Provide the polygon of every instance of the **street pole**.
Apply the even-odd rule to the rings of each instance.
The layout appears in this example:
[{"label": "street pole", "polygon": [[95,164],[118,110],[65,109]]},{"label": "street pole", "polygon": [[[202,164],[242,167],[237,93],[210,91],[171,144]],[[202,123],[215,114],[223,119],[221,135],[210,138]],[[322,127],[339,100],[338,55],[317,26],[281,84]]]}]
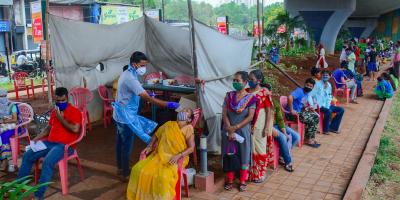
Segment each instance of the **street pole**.
[{"label": "street pole", "polygon": [[145,14],[145,7],[144,0],[141,1],[142,13],[144,17]]},{"label": "street pole", "polygon": [[264,0],[262,0],[261,11],[261,17],[262,15],[261,20],[261,28],[262,40],[262,44],[264,44],[264,39],[263,35],[264,27],[264,20],[265,22],[264,17]]},{"label": "street pole", "polygon": [[257,0],[257,24],[258,40],[258,48],[259,52],[258,52],[260,55],[261,51],[261,40],[260,25],[260,9],[259,0]]},{"label": "street pole", "polygon": [[161,0],[161,4],[162,8],[161,6],[162,12],[162,22],[165,22],[165,0]]},{"label": "street pole", "polygon": [[49,106],[50,105],[52,105],[52,100],[51,81],[52,75],[50,72],[51,68],[50,63],[50,50],[49,25],[49,0],[46,0],[46,6],[45,11],[46,11],[45,15],[45,19],[46,37],[46,60],[47,78],[48,99]]}]

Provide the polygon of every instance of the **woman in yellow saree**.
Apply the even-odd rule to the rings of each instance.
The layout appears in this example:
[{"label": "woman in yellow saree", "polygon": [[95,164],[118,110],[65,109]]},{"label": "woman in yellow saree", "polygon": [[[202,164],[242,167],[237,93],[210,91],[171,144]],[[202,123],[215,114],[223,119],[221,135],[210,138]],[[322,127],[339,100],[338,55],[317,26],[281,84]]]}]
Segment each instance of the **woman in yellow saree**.
[{"label": "woman in yellow saree", "polygon": [[132,200],[166,200],[176,198],[175,189],[178,179],[178,163],[180,159],[183,159],[182,168],[187,165],[189,160],[188,155],[193,152],[195,144],[194,143],[194,133],[191,123],[193,112],[189,109],[184,109],[177,114],[177,121],[171,121],[167,122],[158,129],[153,137],[149,146],[144,149],[141,155],[147,156],[151,151],[151,154],[145,159],[138,162],[132,169],[127,190],[127,199]]}]

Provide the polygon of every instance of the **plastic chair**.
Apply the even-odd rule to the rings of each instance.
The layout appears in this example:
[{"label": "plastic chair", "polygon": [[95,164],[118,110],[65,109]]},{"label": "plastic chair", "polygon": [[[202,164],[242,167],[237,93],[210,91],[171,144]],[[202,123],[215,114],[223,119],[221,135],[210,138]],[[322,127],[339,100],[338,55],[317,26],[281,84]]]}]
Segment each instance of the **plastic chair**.
[{"label": "plastic chair", "polygon": [[319,105],[317,111],[319,115],[319,122],[320,134],[324,133],[323,132],[323,127],[324,115],[323,111],[322,113]]},{"label": "plastic chair", "polygon": [[[143,79],[146,84],[148,80],[155,79],[160,79],[160,75],[159,72],[152,72],[152,73],[145,75]],[[164,72],[162,75],[162,77],[165,81],[166,78],[167,80],[168,78]]]},{"label": "plastic chair", "polygon": [[[28,128],[28,124],[32,121],[33,121],[34,114],[33,110],[31,106],[25,103],[17,103],[17,104],[19,111],[19,122],[17,126],[16,126],[14,130],[15,130],[14,137],[13,135],[10,139],[10,143],[12,155],[12,161],[14,166],[18,166],[18,157],[21,151],[20,146],[19,140],[25,138],[28,140],[28,144],[30,142],[30,138]],[[25,131],[22,135],[19,135],[19,130],[22,130],[21,129]]]},{"label": "plastic chair", "polygon": [[110,95],[109,94],[106,86],[102,85],[98,87],[98,92],[100,97],[103,101],[103,114],[104,128],[107,128],[107,125],[111,125],[113,109],[111,105],[112,102],[114,102],[114,99],[109,98]]},{"label": "plastic chair", "polygon": [[[78,154],[76,149],[74,149],[74,151],[72,155],[68,155],[68,148],[76,144],[82,140],[85,135],[86,131],[86,122],[84,116],[85,116],[84,112],[81,112],[82,118],[80,132],[79,138],[75,141],[69,144],[65,145],[64,150],[64,155],[63,159],[58,162],[60,177],[62,193],[63,195],[67,195],[68,193],[68,161],[74,159],[76,160],[78,170],[82,181],[84,180],[84,176],[83,171]],[[35,181],[36,185],[38,183],[39,171],[39,162],[43,160],[43,158],[39,160],[38,160],[35,165]]]},{"label": "plastic chair", "polygon": [[[188,198],[189,196],[189,192],[187,176],[186,169],[182,167],[183,163],[183,159],[182,158],[178,160],[178,169],[177,171],[178,175],[178,179],[175,188],[176,195],[174,199],[175,200],[181,200],[181,178],[183,175],[184,181],[185,193],[185,197]],[[146,159],[146,155],[142,154],[140,156],[140,160],[142,160]]]},{"label": "plastic chair", "polygon": [[279,145],[277,141],[277,139],[276,141],[274,137],[272,137],[273,139],[272,138],[273,142],[273,153],[274,151],[273,159],[274,157],[273,164],[273,169],[276,170],[277,170],[279,165],[280,151],[279,153],[280,149]]},{"label": "plastic chair", "polygon": [[88,124],[89,130],[93,130],[92,129],[90,122],[90,116],[88,111],[87,110],[87,104],[89,104],[93,99],[93,93],[89,90],[85,88],[76,87],[72,89],[71,90],[70,95],[71,95],[73,99],[73,103],[81,112],[85,113],[84,117],[86,120]]},{"label": "plastic chair", "polygon": [[[334,93],[333,95],[336,99],[338,94],[343,94],[341,95],[346,97],[346,103],[349,103],[350,99],[350,90],[348,89],[346,84],[345,83],[341,83],[336,80],[334,76],[333,78],[335,83],[333,84],[334,88]],[[338,88],[336,85],[337,84],[342,86]]]},{"label": "plastic chair", "polygon": [[300,135],[299,147],[301,147],[303,146],[304,138],[304,125],[300,120],[300,119],[298,115],[294,116],[296,117],[296,121],[290,121],[286,119],[286,115],[285,114],[290,114],[290,112],[285,109],[288,103],[288,101],[287,96],[281,96],[280,99],[281,108],[284,114],[283,113],[284,120],[286,124],[290,127],[293,125],[297,125],[298,132]]},{"label": "plastic chair", "polygon": [[[27,92],[28,99],[30,98],[30,94],[29,89],[33,90],[32,91],[32,95],[34,98],[34,86],[33,79],[30,79],[28,74],[25,72],[17,72],[13,74],[12,77],[14,84],[14,90],[16,94],[16,100],[20,99],[19,98],[19,91],[22,90],[26,90]],[[29,80],[31,81],[27,85],[26,81]]]},{"label": "plastic chair", "polygon": [[195,81],[194,77],[185,75],[179,75],[181,76],[177,76],[174,78],[178,85],[189,85],[193,86],[195,85]]},{"label": "plastic chair", "polygon": [[[51,77],[50,80],[51,80],[50,83],[50,87],[52,95],[54,94],[54,90],[53,89],[55,85],[55,74],[54,70],[50,70],[49,73]],[[44,96],[46,96],[45,89],[48,85],[47,82],[47,78],[48,77],[44,78],[43,77],[41,85],[42,87],[42,92]]]}]

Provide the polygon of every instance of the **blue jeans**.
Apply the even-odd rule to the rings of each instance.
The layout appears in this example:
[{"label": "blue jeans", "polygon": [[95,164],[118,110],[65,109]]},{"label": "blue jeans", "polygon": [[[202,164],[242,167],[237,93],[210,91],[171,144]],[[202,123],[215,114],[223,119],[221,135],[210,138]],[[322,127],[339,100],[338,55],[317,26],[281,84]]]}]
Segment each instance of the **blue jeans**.
[{"label": "blue jeans", "polygon": [[[53,173],[54,166],[63,158],[64,154],[64,149],[65,145],[61,143],[57,143],[45,141],[43,141],[47,148],[45,150],[34,152],[31,149],[24,154],[21,166],[18,174],[17,179],[22,178],[29,175],[31,171],[32,167],[40,158],[44,157],[42,165],[42,170],[40,175],[39,184],[44,183],[51,181]],[[42,199],[48,186],[44,186],[40,188],[35,193],[35,197]],[[72,155],[74,149],[70,147],[67,154]]]},{"label": "blue jeans", "polygon": [[117,129],[116,142],[116,152],[117,164],[118,170],[121,170],[124,177],[129,176],[130,172],[129,164],[134,142],[135,135],[128,126],[127,124],[124,124],[116,122]]},{"label": "blue jeans", "polygon": [[[330,130],[334,131],[338,131],[344,113],[344,109],[341,107],[334,106],[330,106],[330,109],[324,108],[326,107],[321,107],[320,110],[324,115],[323,122],[323,132],[327,132]],[[336,113],[336,115],[332,120],[332,113]]]},{"label": "blue jeans", "polygon": [[276,137],[275,138],[279,144],[280,154],[283,158],[285,162],[286,165],[291,164],[292,161],[291,158],[289,146],[292,148],[299,142],[300,138],[299,134],[295,131],[287,126],[286,127],[286,132],[291,138],[291,144],[288,144],[288,139],[280,129],[278,125],[274,125],[274,127],[277,131],[278,132],[278,136]]}]

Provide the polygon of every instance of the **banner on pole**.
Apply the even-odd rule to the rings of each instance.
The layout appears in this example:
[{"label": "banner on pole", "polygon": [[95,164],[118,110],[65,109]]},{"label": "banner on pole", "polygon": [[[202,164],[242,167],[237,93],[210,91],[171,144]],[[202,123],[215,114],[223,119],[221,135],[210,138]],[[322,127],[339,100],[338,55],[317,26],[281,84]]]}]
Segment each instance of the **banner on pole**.
[{"label": "banner on pole", "polygon": [[258,37],[260,33],[261,35],[262,33],[262,20],[260,20],[260,28],[258,25],[258,21],[254,21],[253,28],[254,26],[253,31],[253,37]]},{"label": "banner on pole", "polygon": [[228,17],[226,16],[222,16],[224,17],[218,17],[217,20],[217,27],[218,31],[226,35],[228,35]]},{"label": "banner on pole", "polygon": [[137,7],[120,6],[108,5],[106,6],[101,6],[101,16],[100,23],[103,24],[110,25],[115,24],[119,24],[137,19],[142,16],[142,13],[141,8]]},{"label": "banner on pole", "polygon": [[32,23],[32,34],[34,43],[41,43],[41,42],[43,39],[43,26],[42,15],[41,2],[39,1],[35,1],[37,2],[31,2]]}]

